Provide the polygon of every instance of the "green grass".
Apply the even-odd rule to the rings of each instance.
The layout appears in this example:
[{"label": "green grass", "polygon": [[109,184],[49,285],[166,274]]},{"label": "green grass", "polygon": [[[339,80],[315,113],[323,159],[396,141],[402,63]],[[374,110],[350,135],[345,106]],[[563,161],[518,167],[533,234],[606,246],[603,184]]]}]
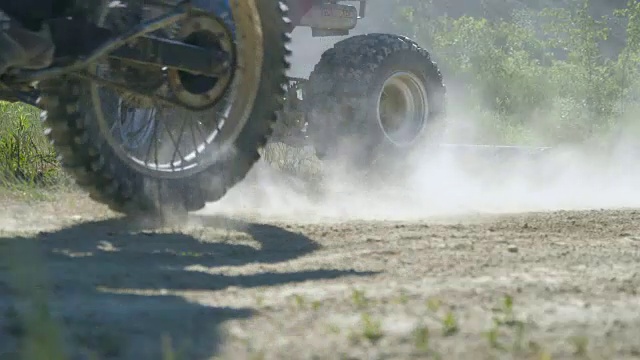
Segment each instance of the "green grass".
[{"label": "green grass", "polygon": [[65,178],[59,167],[54,150],[43,134],[44,129],[39,120],[39,109],[20,103],[0,102],[0,185],[6,189],[19,192],[37,186],[41,187],[59,184]]}]

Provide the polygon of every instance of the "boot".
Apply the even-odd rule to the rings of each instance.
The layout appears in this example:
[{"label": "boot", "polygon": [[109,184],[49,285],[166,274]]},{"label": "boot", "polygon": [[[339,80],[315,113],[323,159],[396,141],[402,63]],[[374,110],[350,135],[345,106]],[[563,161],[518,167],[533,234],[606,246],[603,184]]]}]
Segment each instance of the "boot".
[{"label": "boot", "polygon": [[4,74],[9,68],[33,69],[31,70],[45,68],[52,65],[55,48],[52,39],[50,31],[48,26],[44,25],[41,30],[37,32],[26,29],[17,22],[11,22],[8,30],[0,32],[0,74]]}]

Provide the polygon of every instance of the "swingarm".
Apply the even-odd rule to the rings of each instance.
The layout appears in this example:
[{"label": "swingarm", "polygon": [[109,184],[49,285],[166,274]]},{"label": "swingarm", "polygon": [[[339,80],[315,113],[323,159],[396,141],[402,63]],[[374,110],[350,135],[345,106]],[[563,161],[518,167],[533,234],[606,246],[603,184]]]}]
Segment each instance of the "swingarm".
[{"label": "swingarm", "polygon": [[184,42],[147,35],[161,29],[166,28],[180,21],[197,15],[199,10],[191,6],[189,2],[159,17],[142,22],[124,33],[112,36],[101,45],[84,56],[79,56],[72,62],[62,65],[58,64],[43,70],[24,70],[14,74],[6,76],[3,80],[4,84],[10,87],[20,84],[28,84],[83,70],[100,58],[105,57],[127,63],[140,64],[176,70],[199,75],[214,76],[223,72],[230,64],[231,56],[226,50],[207,48]]}]

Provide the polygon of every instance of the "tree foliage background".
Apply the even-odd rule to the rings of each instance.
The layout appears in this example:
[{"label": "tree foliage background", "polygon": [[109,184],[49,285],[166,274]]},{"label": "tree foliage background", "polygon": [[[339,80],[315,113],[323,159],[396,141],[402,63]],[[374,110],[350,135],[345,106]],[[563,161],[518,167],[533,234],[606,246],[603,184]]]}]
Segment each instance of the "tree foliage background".
[{"label": "tree foliage background", "polygon": [[602,15],[602,1],[574,0],[547,2],[543,8],[538,1],[532,1],[526,6],[513,1],[478,1],[481,14],[469,15],[457,8],[455,17],[448,14],[442,2],[431,0],[409,1],[395,0],[396,13],[392,22],[396,31],[415,39],[422,45],[429,48],[445,75],[445,80],[463,88],[464,99],[450,99],[450,106],[463,107],[475,117],[466,121],[477,121],[485,131],[480,136],[482,140],[515,143],[532,143],[548,145],[583,142],[605,136],[623,128],[628,129],[627,123],[640,113],[640,2],[633,0],[618,8],[611,6],[621,1],[608,1],[609,13]]}]

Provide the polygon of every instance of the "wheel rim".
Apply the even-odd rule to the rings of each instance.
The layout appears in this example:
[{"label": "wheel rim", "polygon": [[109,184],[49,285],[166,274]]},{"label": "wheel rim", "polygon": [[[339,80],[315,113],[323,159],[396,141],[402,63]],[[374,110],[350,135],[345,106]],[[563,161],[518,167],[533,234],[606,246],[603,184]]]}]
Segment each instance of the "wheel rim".
[{"label": "wheel rim", "polygon": [[398,147],[405,147],[414,143],[418,138],[426,122],[428,113],[428,105],[427,92],[423,82],[419,77],[412,73],[406,72],[396,72],[387,78],[383,85],[377,104],[377,113],[378,123],[386,139]]},{"label": "wheel rim", "polygon": [[152,139],[154,129],[158,125],[155,116],[155,109],[151,108],[137,108],[129,106],[120,98],[117,117],[121,121],[115,121],[112,127],[112,132],[113,136],[121,139],[123,147],[132,150],[138,150]]},{"label": "wheel rim", "polygon": [[[119,157],[141,173],[162,178],[181,178],[202,171],[229,156],[235,141],[249,117],[258,89],[262,64],[263,37],[255,35],[255,29],[261,27],[259,14],[254,0],[232,0],[233,33],[225,24],[215,30],[225,29],[230,41],[219,46],[228,46],[233,55],[234,71],[228,75],[224,98],[206,110],[192,111],[181,108],[167,108],[138,99],[132,103],[127,100],[127,96],[91,83],[91,100],[99,126],[109,145]],[[163,69],[163,80],[159,91],[165,90],[177,81],[189,80],[189,76],[168,73]],[[105,74],[105,63],[95,64],[95,75]],[[179,94],[188,101],[190,94]],[[211,24],[212,15],[204,20]],[[216,94],[224,92],[216,87]],[[104,20],[108,17],[101,15]]]}]

